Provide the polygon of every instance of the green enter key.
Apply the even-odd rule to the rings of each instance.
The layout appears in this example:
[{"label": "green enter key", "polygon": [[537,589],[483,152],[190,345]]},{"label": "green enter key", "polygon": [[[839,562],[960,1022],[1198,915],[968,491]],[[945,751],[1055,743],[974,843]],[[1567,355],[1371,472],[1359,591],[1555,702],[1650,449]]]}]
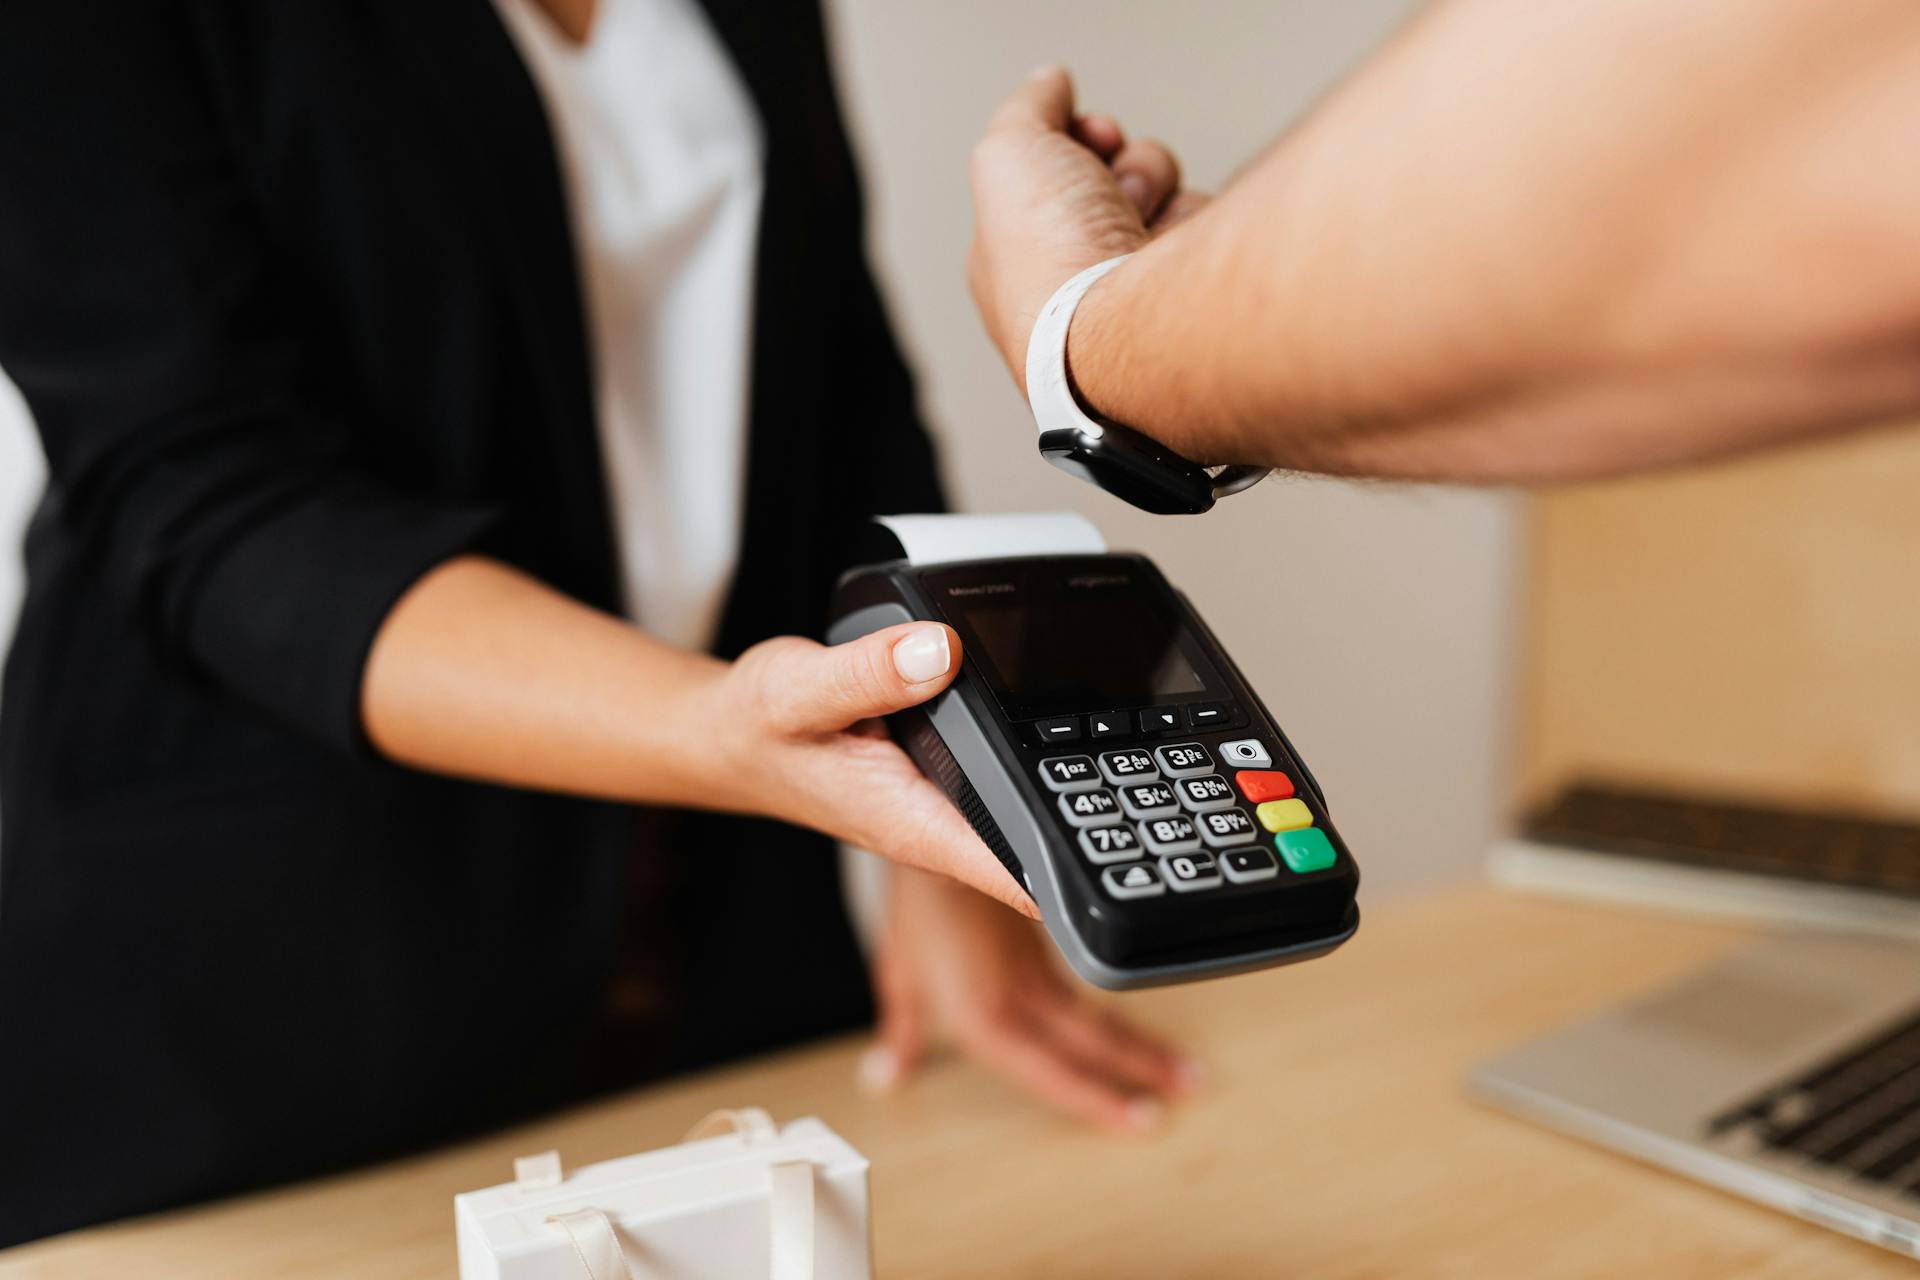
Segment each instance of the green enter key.
[{"label": "green enter key", "polygon": [[1336,853],[1323,831],[1310,827],[1280,833],[1274,837],[1274,843],[1281,857],[1291,871],[1302,874],[1322,870],[1332,866],[1336,860]]}]

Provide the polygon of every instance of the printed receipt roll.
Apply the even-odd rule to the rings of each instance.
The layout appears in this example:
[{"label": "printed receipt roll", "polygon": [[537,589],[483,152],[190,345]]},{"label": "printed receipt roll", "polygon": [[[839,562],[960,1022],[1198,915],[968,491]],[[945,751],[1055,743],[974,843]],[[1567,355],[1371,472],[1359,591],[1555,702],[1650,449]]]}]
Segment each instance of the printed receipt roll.
[{"label": "printed receipt roll", "polygon": [[875,517],[899,542],[908,561],[916,566],[1023,555],[1102,554],[1108,549],[1101,534],[1085,517],[1073,512],[1044,513],[909,515]]}]

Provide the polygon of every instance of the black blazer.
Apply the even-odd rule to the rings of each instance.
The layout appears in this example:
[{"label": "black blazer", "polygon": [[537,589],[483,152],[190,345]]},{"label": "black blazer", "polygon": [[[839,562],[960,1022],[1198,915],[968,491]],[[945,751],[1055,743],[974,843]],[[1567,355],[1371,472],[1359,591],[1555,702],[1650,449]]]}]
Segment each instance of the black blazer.
[{"label": "black blazer", "polygon": [[[366,746],[356,712],[363,655],[391,602],[429,566],[470,549],[495,554],[600,607],[615,604],[614,562],[564,195],[542,104],[488,0],[69,0],[13,7],[0,40],[0,361],[22,389],[43,438],[52,480],[27,536],[28,591],[0,707],[0,1244],[396,1152],[579,1096],[617,932],[631,815],[620,808],[432,777],[382,762]],[[819,634],[831,585],[874,511],[932,509],[939,500],[932,455],[862,254],[861,206],[815,7],[710,0],[708,10],[759,106],[768,138],[743,555],[716,647],[729,656],[768,634]],[[674,1068],[710,1062],[866,1020],[871,1008],[824,839],[771,822],[696,819],[673,849],[666,945],[684,1007],[665,1056]]]}]

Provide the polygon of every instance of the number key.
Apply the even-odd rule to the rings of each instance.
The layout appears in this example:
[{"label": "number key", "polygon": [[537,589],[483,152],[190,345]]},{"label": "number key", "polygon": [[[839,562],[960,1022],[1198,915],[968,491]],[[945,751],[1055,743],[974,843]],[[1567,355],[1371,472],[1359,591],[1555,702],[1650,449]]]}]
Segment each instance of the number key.
[{"label": "number key", "polygon": [[1162,781],[1122,787],[1119,792],[1122,808],[1129,818],[1140,820],[1170,816],[1178,812],[1178,802],[1171,786]]},{"label": "number key", "polygon": [[1189,812],[1201,813],[1228,808],[1234,804],[1236,798],[1232,789],[1226,781],[1217,774],[1210,774],[1205,776],[1181,779],[1175,784],[1182,804]]},{"label": "number key", "polygon": [[1039,770],[1043,781],[1050,790],[1062,793],[1092,790],[1100,785],[1100,778],[1092,759],[1085,755],[1051,757],[1040,762]]},{"label": "number key", "polygon": [[1141,844],[1137,834],[1131,826],[1121,825],[1094,827],[1081,830],[1078,836],[1079,843],[1091,862],[1101,865],[1136,859],[1141,856]]},{"label": "number key", "polygon": [[1174,855],[1162,861],[1161,868],[1167,883],[1175,892],[1192,892],[1221,885],[1221,875],[1213,855],[1205,853]]},{"label": "number key", "polygon": [[1158,778],[1153,758],[1147,751],[1137,749],[1105,752],[1099,758],[1100,768],[1107,780],[1115,785],[1137,782],[1150,782]]},{"label": "number key", "polygon": [[1104,789],[1060,795],[1059,803],[1062,814],[1071,825],[1078,828],[1111,825],[1121,821],[1119,805],[1112,791]]},{"label": "number key", "polygon": [[1236,808],[1204,813],[1198,816],[1197,823],[1203,840],[1211,847],[1222,848],[1253,843],[1259,835],[1259,831],[1243,809]]},{"label": "number key", "polygon": [[1172,778],[1181,778],[1212,772],[1214,768],[1213,759],[1205,747],[1197,743],[1181,743],[1157,748],[1155,753],[1165,776]]},{"label": "number key", "polygon": [[1195,851],[1200,847],[1199,835],[1193,822],[1182,814],[1140,823],[1140,832],[1149,851],[1158,856]]}]

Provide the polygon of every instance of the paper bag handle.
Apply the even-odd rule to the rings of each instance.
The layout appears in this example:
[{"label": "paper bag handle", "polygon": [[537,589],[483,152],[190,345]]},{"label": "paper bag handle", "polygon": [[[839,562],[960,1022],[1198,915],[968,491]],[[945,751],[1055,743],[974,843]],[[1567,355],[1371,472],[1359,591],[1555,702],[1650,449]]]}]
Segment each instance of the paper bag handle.
[{"label": "paper bag handle", "polygon": [[723,1108],[712,1111],[688,1130],[682,1141],[689,1142],[700,1140],[731,1132],[739,1133],[750,1142],[764,1141],[777,1136],[777,1129],[767,1111],[757,1107]]},{"label": "paper bag handle", "polygon": [[[769,1167],[770,1237],[770,1280],[814,1280],[814,1165],[805,1160],[776,1162]],[[589,1280],[635,1280],[612,1222],[604,1210],[580,1209],[547,1219],[567,1232]],[[717,1109],[696,1124],[682,1141],[694,1141],[728,1132],[739,1132],[750,1144],[777,1136],[777,1129],[767,1112],[761,1108]]]},{"label": "paper bag handle", "polygon": [[567,1233],[588,1280],[634,1280],[633,1273],[627,1261],[610,1218],[604,1211],[596,1209],[581,1209],[550,1217],[548,1221],[561,1227]]}]

